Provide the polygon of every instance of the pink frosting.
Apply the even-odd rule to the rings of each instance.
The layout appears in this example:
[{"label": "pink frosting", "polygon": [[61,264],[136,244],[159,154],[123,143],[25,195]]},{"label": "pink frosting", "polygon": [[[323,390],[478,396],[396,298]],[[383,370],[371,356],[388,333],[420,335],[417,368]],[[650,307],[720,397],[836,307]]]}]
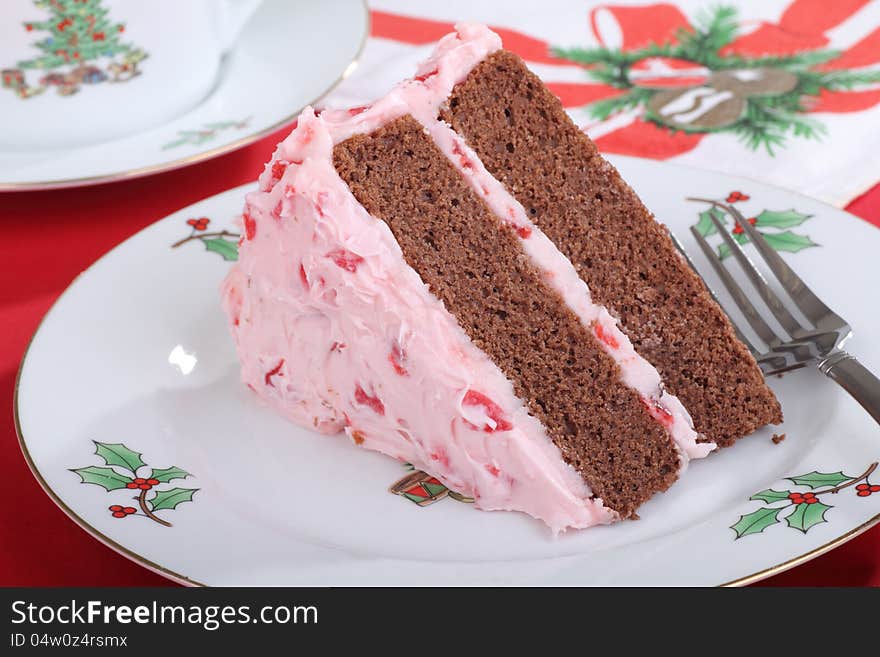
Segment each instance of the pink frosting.
[{"label": "pink frosting", "polygon": [[475,155],[448,126],[435,119],[440,104],[477,63],[501,46],[499,37],[481,25],[461,25],[443,39],[413,79],[403,82],[369,108],[327,111],[318,116],[308,107],[300,117],[296,129],[282,142],[260,179],[260,191],[248,194],[240,258],[224,282],[222,294],[242,366],[242,380],[280,412],[296,422],[329,434],[344,429],[355,443],[411,463],[437,477],[450,488],[473,498],[479,508],[523,511],[546,522],[555,532],[617,520],[565,461],[540,422],[531,416],[503,373],[467,336],[406,261],[388,226],[365,211],[336,172],[332,162],[332,146],[353,135],[369,133],[399,116],[413,114],[494,211],[520,228],[524,249],[591,331],[598,325],[609,354],[620,364],[623,381],[638,391],[679,448],[683,467],[689,457],[702,456],[715,446],[697,444],[686,413],[678,400],[663,391],[657,371],[637,355],[606,310],[591,302],[588,289],[565,258],[527,218],[522,208],[484,168]]}]

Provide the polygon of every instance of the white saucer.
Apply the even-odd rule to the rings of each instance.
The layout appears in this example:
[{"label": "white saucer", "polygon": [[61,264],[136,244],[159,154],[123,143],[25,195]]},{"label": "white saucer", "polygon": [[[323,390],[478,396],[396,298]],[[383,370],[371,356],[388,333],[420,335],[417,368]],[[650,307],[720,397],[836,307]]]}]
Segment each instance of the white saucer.
[{"label": "white saucer", "polygon": [[[567,533],[555,539],[544,524],[517,512],[480,512],[429,481],[401,483],[393,495],[388,488],[410,473],[396,460],[359,448],[343,436],[322,436],[288,422],[261,405],[240,381],[238,364],[217,289],[238,249],[235,223],[247,186],[203,200],[154,224],[105,255],[71,285],[46,316],[26,354],[17,385],[17,426],[24,456],[47,493],[79,526],[124,555],[179,582],[218,585],[706,585],[753,582],[819,555],[880,521],[880,493],[859,495],[860,487],[880,485],[878,426],[840,387],[809,368],[769,380],[786,413],[784,426],[762,430],[713,456],[693,462],[677,484],[639,509],[640,520]],[[850,349],[867,367],[880,372],[880,319],[873,268],[880,245],[880,232],[866,222],[812,199],[741,178],[646,160],[612,158],[655,214],[677,234],[702,271],[710,270],[688,230],[710,209],[685,197],[725,198],[735,190],[748,197],[736,205],[768,235],[815,292],[854,326]],[[127,485],[136,477],[157,482],[144,493]],[[789,494],[814,492],[817,502],[800,504]],[[771,441],[772,432],[788,435],[779,445]]]},{"label": "white saucer", "polygon": [[[63,151],[0,153],[0,191],[47,189],[108,182],[160,172],[191,164],[240,148],[291,122],[303,107],[320,99],[353,70],[369,31],[369,12],[363,0],[330,0],[319,2],[304,0],[266,0],[245,27],[235,48],[225,59],[218,83],[210,94],[194,109],[161,126],[120,139]],[[6,125],[1,114],[0,125]]]}]

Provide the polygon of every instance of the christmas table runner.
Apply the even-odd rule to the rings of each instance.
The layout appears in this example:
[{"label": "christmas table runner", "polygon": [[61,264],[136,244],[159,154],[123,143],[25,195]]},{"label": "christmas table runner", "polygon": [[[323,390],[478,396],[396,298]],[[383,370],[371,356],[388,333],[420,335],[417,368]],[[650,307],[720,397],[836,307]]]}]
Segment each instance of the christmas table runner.
[{"label": "christmas table runner", "polygon": [[410,76],[436,40],[453,29],[455,21],[484,21],[502,36],[505,47],[517,53],[539,75],[603,152],[660,159],[759,179],[842,206],[880,181],[880,2],[867,0],[799,0],[709,3],[693,0],[659,3],[620,1],[610,4],[585,0],[497,1],[447,0],[429,3],[398,0],[371,0],[372,32],[356,72],[323,102],[328,106],[358,106],[385,93],[397,80]]}]

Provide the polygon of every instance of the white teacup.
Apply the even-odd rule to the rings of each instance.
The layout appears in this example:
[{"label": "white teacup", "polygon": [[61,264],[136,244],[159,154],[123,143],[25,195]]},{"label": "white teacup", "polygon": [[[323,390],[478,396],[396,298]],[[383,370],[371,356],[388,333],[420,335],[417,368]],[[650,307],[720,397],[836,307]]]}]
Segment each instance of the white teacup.
[{"label": "white teacup", "polygon": [[261,0],[29,0],[1,0],[0,15],[0,152],[62,149],[105,141],[160,125],[198,105],[217,81],[222,55],[231,48],[240,31]]}]

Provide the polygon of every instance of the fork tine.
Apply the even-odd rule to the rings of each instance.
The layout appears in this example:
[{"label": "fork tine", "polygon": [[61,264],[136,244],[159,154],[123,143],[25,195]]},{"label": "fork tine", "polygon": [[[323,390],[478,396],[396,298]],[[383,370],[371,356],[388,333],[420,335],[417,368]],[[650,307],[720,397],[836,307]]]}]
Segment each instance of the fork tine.
[{"label": "fork tine", "polygon": [[[730,234],[722,222],[714,215],[710,215],[711,220],[731,251],[743,268],[756,289],[773,314],[790,336],[794,337],[802,331],[801,325],[791,314],[778,297],[770,288],[759,271],[751,261],[740,246]],[[748,224],[748,220],[743,223]]]},{"label": "fork tine", "polygon": [[[693,225],[690,229],[701,249],[726,288],[732,296],[735,302],[756,334],[771,348],[781,343],[783,339],[775,333],[769,324],[765,322],[749,299],[726,268],[703,236],[697,230]],[[753,353],[759,353],[752,345],[747,342]]]},{"label": "fork tine", "polygon": [[[667,232],[676,248],[685,260],[691,270],[699,276],[703,282],[711,297],[727,315],[727,312],[715,293],[702,277],[699,273],[690,257],[677,237],[672,231],[667,228]],[[744,343],[756,358],[760,355],[760,352],[755,346],[741,331],[735,321],[728,316],[739,340]]]},{"label": "fork tine", "polygon": [[797,306],[814,325],[819,326],[825,318],[832,318],[841,322],[843,321],[832,311],[810,290],[799,276],[789,267],[778,253],[768,244],[766,240],[756,228],[749,223],[737,209],[729,205],[718,204],[721,208],[725,210],[737,221],[751,241],[760,253],[771,270],[791,297]]}]

